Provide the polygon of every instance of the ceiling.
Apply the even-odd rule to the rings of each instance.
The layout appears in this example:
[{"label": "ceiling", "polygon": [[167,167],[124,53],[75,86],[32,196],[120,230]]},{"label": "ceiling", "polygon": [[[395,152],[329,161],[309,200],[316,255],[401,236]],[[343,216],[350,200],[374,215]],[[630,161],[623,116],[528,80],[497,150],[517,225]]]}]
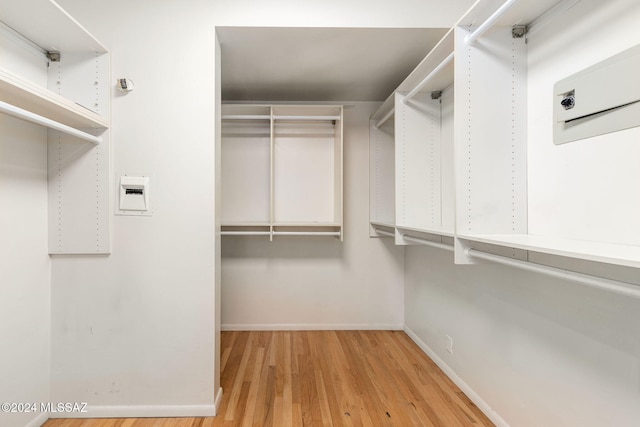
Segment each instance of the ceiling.
[{"label": "ceiling", "polygon": [[445,34],[446,29],[368,28],[329,28],[217,27],[222,53],[222,99],[228,101],[384,101]]}]

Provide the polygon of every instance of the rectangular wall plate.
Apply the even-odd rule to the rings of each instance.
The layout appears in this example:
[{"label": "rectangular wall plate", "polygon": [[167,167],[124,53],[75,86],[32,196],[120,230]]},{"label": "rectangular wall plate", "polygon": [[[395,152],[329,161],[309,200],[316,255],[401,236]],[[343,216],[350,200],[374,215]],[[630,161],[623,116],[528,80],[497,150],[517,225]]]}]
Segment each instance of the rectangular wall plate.
[{"label": "rectangular wall plate", "polygon": [[147,216],[153,215],[151,208],[151,188],[152,178],[147,174],[139,174],[125,173],[116,175],[116,215]]},{"label": "rectangular wall plate", "polygon": [[640,126],[640,86],[637,82],[640,71],[640,44],[557,82],[554,86],[554,144],[561,144],[625,129]]}]

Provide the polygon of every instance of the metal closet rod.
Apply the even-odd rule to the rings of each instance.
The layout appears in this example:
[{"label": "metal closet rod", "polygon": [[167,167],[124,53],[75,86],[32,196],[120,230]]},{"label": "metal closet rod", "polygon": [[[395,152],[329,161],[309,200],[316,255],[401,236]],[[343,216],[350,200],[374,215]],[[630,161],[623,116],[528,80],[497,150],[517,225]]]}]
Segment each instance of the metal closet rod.
[{"label": "metal closet rod", "polygon": [[342,118],[339,116],[326,116],[318,115],[312,116],[290,115],[274,115],[273,118],[275,120],[299,120],[304,121],[302,120],[317,121],[328,121],[339,120]]},{"label": "metal closet rod", "polygon": [[412,98],[435,76],[446,66],[454,59],[454,53],[452,52],[437,66],[417,85],[402,99],[405,104]]},{"label": "metal closet rod", "polygon": [[5,113],[14,117],[33,123],[47,127],[90,142],[97,145],[102,141],[101,137],[92,135],[69,126],[55,121],[31,112],[1,101],[0,102],[0,112]]},{"label": "metal closet rod", "polygon": [[391,232],[386,231],[379,228],[375,228],[374,226],[374,231],[379,234],[382,235],[390,237],[395,237],[395,234]]},{"label": "metal closet rod", "polygon": [[437,248],[453,252],[455,248],[451,245],[449,245],[444,243],[432,241],[430,240],[404,234],[402,236],[404,240],[420,244]]},{"label": "metal closet rod", "polygon": [[395,111],[395,107],[393,108],[375,124],[375,127],[378,128],[383,124],[393,115]]},{"label": "metal closet rod", "polygon": [[341,232],[304,231],[306,232],[282,231],[273,231],[275,232],[267,231],[221,231],[221,235],[236,236],[268,236],[272,235],[277,236],[334,236],[339,237]]},{"label": "metal closet rod", "polygon": [[519,0],[508,0],[500,6],[496,11],[471,33],[465,36],[464,41],[467,45],[473,45],[478,38],[482,36],[485,32],[491,28],[496,22],[509,8],[515,4]]},{"label": "metal closet rod", "polygon": [[571,281],[599,289],[617,293],[622,295],[636,298],[640,298],[640,286],[616,280],[602,278],[544,265],[531,263],[497,255],[487,253],[470,248],[466,248],[464,252],[467,257],[480,259],[545,275],[557,278]]}]

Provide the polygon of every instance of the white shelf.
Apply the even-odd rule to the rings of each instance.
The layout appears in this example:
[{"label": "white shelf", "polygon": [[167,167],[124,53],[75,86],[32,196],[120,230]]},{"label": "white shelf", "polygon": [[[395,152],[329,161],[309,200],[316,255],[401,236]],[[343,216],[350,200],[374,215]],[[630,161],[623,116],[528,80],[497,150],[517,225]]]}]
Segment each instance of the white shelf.
[{"label": "white shelf", "polygon": [[[615,21],[596,27],[587,24],[582,16],[590,10],[575,0],[545,0],[540,2],[521,0],[513,5],[472,46],[464,42],[465,36],[474,31],[500,5],[490,1],[480,1],[456,27],[456,53],[460,52],[455,75],[458,91],[456,95],[456,164],[465,165],[457,169],[457,236],[461,244],[457,245],[456,260],[462,263],[474,262],[464,253],[471,246],[467,241],[615,265],[640,268],[640,223],[637,218],[638,205],[628,202],[638,175],[616,173],[618,168],[628,170],[631,163],[623,159],[635,156],[635,148],[629,149],[637,133],[608,135],[562,148],[554,145],[552,137],[553,119],[548,107],[553,95],[540,94],[540,88],[549,87],[572,72],[580,71],[585,65],[573,66],[599,50],[602,60],[616,52],[617,41],[607,37],[607,25],[615,27]],[[581,43],[572,43],[572,60],[568,65],[553,55],[554,48],[547,45],[549,36],[563,38],[569,31],[576,41],[599,33],[598,46]],[[512,37],[512,25],[525,25],[537,31],[527,39]],[[532,48],[535,52],[535,67],[529,68]],[[623,221],[624,228],[615,220]],[[612,47],[602,48],[611,42]]]},{"label": "white shelf", "polygon": [[460,234],[458,238],[482,243],[515,248],[537,252],[612,264],[640,268],[640,247],[636,246],[590,241],[524,234]]},{"label": "white shelf", "polygon": [[222,115],[221,118],[223,120],[270,120],[272,116],[268,115]]},{"label": "white shelf", "polygon": [[226,221],[222,223],[221,222],[221,227],[269,227],[272,225],[267,221],[268,222],[254,221]]},{"label": "white shelf", "polygon": [[[4,1],[0,13],[0,43],[11,45],[10,54],[4,57],[0,70],[0,98],[5,113],[52,129],[47,133],[48,149],[48,234],[49,254],[107,254],[111,252],[110,235],[110,193],[111,187],[109,126],[110,94],[109,51],[53,0]],[[48,59],[45,53],[59,52],[59,60]],[[94,142],[87,145],[83,140]]]},{"label": "white shelf", "polygon": [[78,129],[92,129],[103,130],[109,127],[108,119],[45,88],[32,83],[0,68],[0,100],[15,106],[66,125]]},{"label": "white shelf", "polygon": [[[411,91],[436,69],[450,55],[454,52],[454,32],[451,28],[438,43],[403,81],[371,117],[372,120],[378,121],[385,117],[395,106],[395,99],[394,97],[396,92],[406,93]],[[427,94],[434,91],[441,91],[452,85],[454,81],[454,62],[450,62],[437,73],[433,74],[429,81],[419,91]],[[391,125],[393,122],[393,113],[388,120]],[[383,126],[389,126],[386,122]]]},{"label": "white shelf", "polygon": [[[416,230],[428,229],[437,230],[453,229],[454,219],[454,198],[442,193],[453,191],[453,127],[451,123],[453,115],[454,47],[454,33],[453,29],[446,34],[379,109],[371,116],[370,137],[370,220],[372,225],[377,222],[405,224]],[[371,236],[376,237],[375,231],[371,229]],[[381,127],[380,122],[388,117]],[[440,97],[432,93],[439,92]],[[399,245],[404,241],[398,239]]]},{"label": "white shelf", "polygon": [[455,237],[455,232],[444,228],[432,227],[434,228],[421,228],[404,226],[400,225],[396,225],[396,229],[412,232],[431,234],[436,235],[450,237]]},{"label": "white shelf", "polygon": [[392,229],[396,227],[394,223],[383,222],[377,221],[371,221],[370,224],[375,227],[377,226],[381,227],[392,228]]},{"label": "white shelf", "polygon": [[243,226],[250,232],[252,227],[269,227],[271,236],[286,235],[330,235],[342,237],[342,106],[330,105],[269,105],[225,104],[223,108],[222,172],[223,224],[240,233]]},{"label": "white shelf", "polygon": [[[494,27],[511,27],[515,25],[528,25],[535,21],[547,12],[561,3],[576,3],[576,0],[521,0],[515,2],[495,23]],[[483,22],[489,18],[506,0],[490,1],[478,1],[473,6],[459,21],[455,26],[464,27],[476,28]]]},{"label": "white shelf", "polygon": [[342,224],[335,222],[276,222],[271,223],[275,227],[340,227]]},{"label": "white shelf", "polygon": [[18,1],[3,1],[0,20],[17,32],[45,50],[50,51],[82,53],[108,53],[107,49],[53,0],[22,0]]}]

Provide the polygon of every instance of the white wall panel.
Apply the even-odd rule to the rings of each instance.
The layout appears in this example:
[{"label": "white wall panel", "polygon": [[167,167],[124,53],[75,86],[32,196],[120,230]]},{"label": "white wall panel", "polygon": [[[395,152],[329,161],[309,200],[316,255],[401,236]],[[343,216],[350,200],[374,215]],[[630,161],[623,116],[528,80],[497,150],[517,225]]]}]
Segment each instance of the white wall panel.
[{"label": "white wall panel", "polygon": [[[408,246],[406,254],[405,299],[406,325],[491,408],[501,420],[512,426],[534,427],[542,425],[571,426],[634,425],[640,417],[638,384],[640,380],[640,347],[636,338],[640,335],[640,304],[638,300],[531,273],[486,263],[479,265],[452,265],[449,251]],[[445,350],[446,334],[453,338],[453,355]],[[620,276],[634,277],[633,269],[629,269]],[[602,266],[593,265],[590,269],[602,272]]]},{"label": "white wall panel", "polygon": [[[0,356],[0,402],[49,402],[50,344],[50,263],[47,246],[47,132],[44,128],[0,114],[0,237],[0,330],[3,342]],[[2,411],[0,415],[0,425],[10,427],[21,427],[37,418],[40,413],[6,413]]]}]

